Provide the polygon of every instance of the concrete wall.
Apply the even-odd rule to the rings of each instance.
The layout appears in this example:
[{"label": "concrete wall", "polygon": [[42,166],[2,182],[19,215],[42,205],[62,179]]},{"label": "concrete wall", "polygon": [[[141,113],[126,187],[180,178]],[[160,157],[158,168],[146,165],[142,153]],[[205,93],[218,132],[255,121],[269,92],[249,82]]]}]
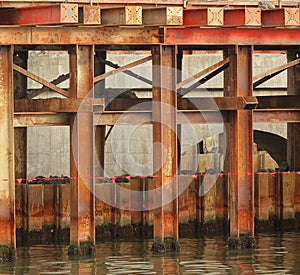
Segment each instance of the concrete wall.
[{"label": "concrete wall", "polygon": [[[152,175],[152,139],[151,126],[141,125],[137,126],[115,126],[107,141],[105,149],[105,169],[106,176],[112,176],[124,174],[141,175]],[[69,175],[69,127],[33,127],[28,129],[28,177],[40,175]],[[30,71],[50,81],[56,79],[59,75],[68,73],[69,59],[67,53],[63,52],[30,52],[28,66]],[[223,125],[183,125],[182,130],[182,136],[181,140],[182,152],[191,150],[192,160],[198,162],[195,158],[196,153],[196,143],[223,132]],[[218,53],[209,54],[185,55],[183,59],[183,69],[182,78],[184,79],[217,62],[222,59],[222,54]],[[281,53],[277,54],[254,55],[254,69],[253,76],[286,62],[286,55]],[[108,77],[106,81],[106,88],[149,88],[151,86],[122,73]],[[145,53],[129,54],[123,55],[119,53],[108,53],[107,59],[121,66],[144,57]],[[286,124],[255,124],[253,128],[276,133],[286,138]],[[286,87],[286,74],[285,71],[262,85],[270,87]],[[131,70],[151,80],[151,61]],[[205,83],[202,88],[223,87],[223,73]],[[187,96],[209,96],[208,91],[199,93],[192,92]],[[29,89],[42,88],[40,85],[28,80]],[[55,93],[45,92],[41,96],[45,98],[59,96]],[[138,97],[148,97],[152,95],[148,93],[137,93]],[[67,88],[69,84],[66,80],[60,87]],[[211,96],[221,95],[215,92]],[[263,93],[255,93],[256,96]],[[107,67],[107,71],[112,69]]]}]

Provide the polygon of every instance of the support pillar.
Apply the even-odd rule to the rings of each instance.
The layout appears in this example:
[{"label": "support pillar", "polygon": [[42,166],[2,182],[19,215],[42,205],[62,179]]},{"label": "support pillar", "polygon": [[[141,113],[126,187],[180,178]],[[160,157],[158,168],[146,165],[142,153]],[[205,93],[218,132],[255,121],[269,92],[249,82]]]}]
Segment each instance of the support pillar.
[{"label": "support pillar", "polygon": [[[69,255],[82,255],[93,254],[95,251],[95,217],[93,171],[93,139],[94,135],[93,126],[93,112],[78,110],[77,114],[74,114],[70,127],[71,133],[71,159],[70,163],[71,185],[71,215],[70,238],[71,244],[68,251]],[[70,96],[73,98],[84,98],[93,96],[94,60],[94,46],[80,46],[76,45],[70,52]]]},{"label": "support pillar", "polygon": [[[300,136],[300,123],[288,123],[287,126],[287,162],[291,171],[300,171],[300,142],[299,144]],[[287,70],[287,95],[300,95],[300,91],[299,87],[300,83],[300,71],[299,66],[293,66]],[[299,58],[300,51],[288,50],[287,53],[287,62],[289,62]]]},{"label": "support pillar", "polygon": [[[18,127],[14,129],[14,134],[15,156],[15,179],[27,179],[27,127]],[[25,99],[27,94],[27,77],[23,75],[18,72],[14,72],[13,77],[14,75],[14,99]],[[15,52],[13,62],[17,65],[27,70],[28,52]]]},{"label": "support pillar", "polygon": [[[254,189],[253,166],[253,135],[252,110],[239,110],[230,112],[230,132],[228,145],[230,154],[230,175],[229,179],[230,201],[230,234],[231,240],[230,245],[237,246],[253,246],[254,226]],[[236,46],[229,49],[230,63],[229,69],[225,71],[225,96],[252,96],[252,46]]]},{"label": "support pillar", "polygon": [[14,259],[14,249],[16,245],[15,202],[15,189],[14,166],[14,140],[13,117],[13,71],[12,67],[13,59],[13,48],[10,46],[1,46],[0,49],[0,164],[0,181],[1,185],[0,192],[0,261],[8,261]]},{"label": "support pillar", "polygon": [[153,86],[152,90],[153,96],[153,159],[154,181],[156,190],[158,191],[154,198],[154,202],[157,207],[154,211],[154,242],[152,248],[153,252],[164,252],[170,250],[178,250],[178,186],[177,169],[178,171],[177,138],[177,132],[176,117],[177,113],[176,72],[176,46],[156,46],[152,48],[153,64]]},{"label": "support pillar", "polygon": [[[104,160],[105,142],[106,126],[97,126],[95,130],[95,154],[97,158],[96,163],[99,167],[95,167],[95,171],[97,171],[97,172],[94,177],[103,177],[104,175]],[[96,52],[95,57],[94,76],[97,76],[105,73],[105,64],[100,62],[98,58],[100,57],[102,59],[106,60],[106,51],[104,52]],[[104,95],[105,85],[105,79],[103,79],[103,80],[96,84],[94,92],[95,95]]]}]

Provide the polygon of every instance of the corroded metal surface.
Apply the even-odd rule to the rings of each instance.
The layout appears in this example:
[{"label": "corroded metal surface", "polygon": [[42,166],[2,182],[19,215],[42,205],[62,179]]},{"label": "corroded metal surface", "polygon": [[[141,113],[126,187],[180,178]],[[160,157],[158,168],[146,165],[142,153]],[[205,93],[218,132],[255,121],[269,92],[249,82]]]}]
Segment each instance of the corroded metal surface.
[{"label": "corroded metal surface", "polygon": [[14,138],[13,127],[13,96],[12,67],[13,57],[12,48],[8,46],[9,47],[0,47],[0,123],[0,161],[1,165],[0,172],[0,228],[0,244],[16,246],[15,237],[15,204],[14,171],[14,146],[13,142]]},{"label": "corroded metal surface", "polygon": [[9,45],[14,44],[31,45],[35,44],[66,45],[76,44],[80,45],[103,44],[109,45],[114,44],[156,44],[161,42],[161,36],[159,28],[149,27],[137,28],[101,27],[97,28],[97,27],[84,26],[82,27],[70,27],[66,28],[58,27],[0,27],[0,45]]},{"label": "corroded metal surface", "polygon": [[[253,181],[253,136],[252,111],[242,110],[234,111],[229,114],[230,127],[229,140],[228,144],[230,153],[230,175],[229,179],[230,189],[230,197],[229,201],[230,207],[230,236],[239,238],[240,234],[249,234],[254,235],[254,204]],[[230,58],[230,67],[225,73],[225,82],[228,89],[225,92],[225,96],[252,96],[252,47],[246,46],[232,47],[227,53]]]},{"label": "corroded metal surface", "polygon": [[[94,195],[93,166],[93,120],[92,113],[88,112],[79,112],[73,119],[70,126],[71,146],[70,155],[71,159],[70,174],[76,177],[71,180],[71,221],[70,240],[71,244],[78,245],[82,242],[88,241],[95,242],[95,225],[94,221],[95,215]],[[81,98],[93,96],[93,89],[94,64],[93,60],[94,48],[90,46],[76,46],[70,55],[70,93],[72,98]]]},{"label": "corroded metal surface", "polygon": [[[176,74],[174,68],[176,68],[176,48],[172,46],[153,47],[153,81],[154,85],[152,89],[154,105],[152,106],[153,116],[153,143],[157,146],[153,151],[153,169],[156,177],[154,179],[155,187],[161,190],[160,195],[154,198],[154,203],[159,206],[154,211],[154,238],[164,240],[167,236],[178,240],[178,207],[177,186],[178,180],[177,175],[178,171],[177,146],[177,128],[176,123],[177,111]],[[168,197],[175,199],[167,203]]]}]

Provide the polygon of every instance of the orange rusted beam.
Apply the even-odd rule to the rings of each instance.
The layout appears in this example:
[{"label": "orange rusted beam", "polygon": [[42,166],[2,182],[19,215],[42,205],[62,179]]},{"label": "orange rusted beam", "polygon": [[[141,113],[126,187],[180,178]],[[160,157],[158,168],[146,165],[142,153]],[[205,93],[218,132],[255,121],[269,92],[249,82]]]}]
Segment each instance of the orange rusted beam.
[{"label": "orange rusted beam", "polygon": [[0,214],[0,244],[3,245],[15,247],[16,246],[15,201],[15,195],[14,164],[14,146],[13,142],[14,138],[13,125],[13,99],[14,95],[13,88],[13,81],[12,77],[13,73],[12,67],[13,59],[13,49],[9,46],[0,47],[0,65],[1,63],[0,72],[0,114],[0,161],[1,165],[0,174],[1,194],[0,199],[0,205],[1,209]]},{"label": "orange rusted beam", "polygon": [[83,7],[79,7],[78,12],[78,19],[79,23],[82,23],[86,25],[100,25],[101,23],[101,13],[100,6],[88,5],[84,5]]},{"label": "orange rusted beam", "polygon": [[154,236],[155,242],[164,242],[165,238],[172,238],[176,243],[179,237],[178,230],[178,193],[177,186],[178,180],[177,176],[178,172],[177,139],[177,124],[176,120],[177,116],[176,69],[176,50],[175,46],[157,46],[152,49],[153,63],[153,86],[152,90],[153,98],[153,103],[152,107],[153,115],[153,143],[160,145],[153,148],[153,170],[155,174],[154,182],[158,195],[154,197],[154,203],[157,207],[154,211]]},{"label": "orange rusted beam", "polygon": [[[80,112],[73,115],[70,124],[71,149],[70,152],[71,157],[70,172],[74,177],[71,181],[71,214],[70,241],[72,245],[78,246],[82,242],[90,242],[95,243],[95,223],[94,225],[95,213],[94,202],[95,198],[93,178],[93,116],[91,112]],[[70,53],[70,92],[71,98],[83,98],[93,96],[94,60],[94,46],[77,46]]]},{"label": "orange rusted beam", "polygon": [[[230,188],[230,235],[234,238],[239,238],[241,234],[247,234],[254,235],[254,205],[253,182],[253,135],[252,110],[238,110],[230,112],[229,117],[230,126],[229,141],[230,163],[230,176],[229,180]],[[226,53],[230,58],[230,67],[225,73],[225,96],[252,96],[252,46],[240,46],[233,47]]]},{"label": "orange rusted beam", "polygon": [[17,112],[42,112],[40,113],[46,112],[69,113],[75,113],[84,111],[87,112],[93,112],[94,106],[97,106],[98,110],[104,106],[104,98],[88,98],[84,99],[80,98],[49,98],[47,99],[16,99],[14,102],[14,111]]},{"label": "orange rusted beam", "polygon": [[95,27],[91,28],[90,26],[74,27],[63,28],[55,26],[51,27],[46,27],[42,26],[38,28],[32,27],[0,26],[0,45],[9,45],[14,44],[23,45],[42,44],[55,45],[71,45],[69,44],[81,45],[100,44],[105,45],[118,44],[156,44],[161,42],[162,36],[158,27],[134,27],[130,28],[108,27]]}]

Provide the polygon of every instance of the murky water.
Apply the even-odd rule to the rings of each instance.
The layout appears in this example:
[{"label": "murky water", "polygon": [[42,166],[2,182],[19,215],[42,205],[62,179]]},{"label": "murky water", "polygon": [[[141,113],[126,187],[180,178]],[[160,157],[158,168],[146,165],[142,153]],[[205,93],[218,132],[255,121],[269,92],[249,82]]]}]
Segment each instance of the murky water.
[{"label": "murky water", "polygon": [[266,274],[300,274],[300,233],[285,233],[283,234],[261,235],[257,236],[258,247],[256,249],[228,250],[227,245],[227,239],[223,237],[185,238],[181,239],[181,248],[180,252],[176,254],[170,253],[162,255],[153,255],[150,251],[151,245],[151,241],[122,241],[106,242],[97,244],[97,252],[95,257],[70,258],[67,254],[67,246],[39,245],[28,247],[22,247],[17,249],[17,260],[13,263],[0,264],[0,274],[107,274],[111,275],[124,274],[171,274]]}]

